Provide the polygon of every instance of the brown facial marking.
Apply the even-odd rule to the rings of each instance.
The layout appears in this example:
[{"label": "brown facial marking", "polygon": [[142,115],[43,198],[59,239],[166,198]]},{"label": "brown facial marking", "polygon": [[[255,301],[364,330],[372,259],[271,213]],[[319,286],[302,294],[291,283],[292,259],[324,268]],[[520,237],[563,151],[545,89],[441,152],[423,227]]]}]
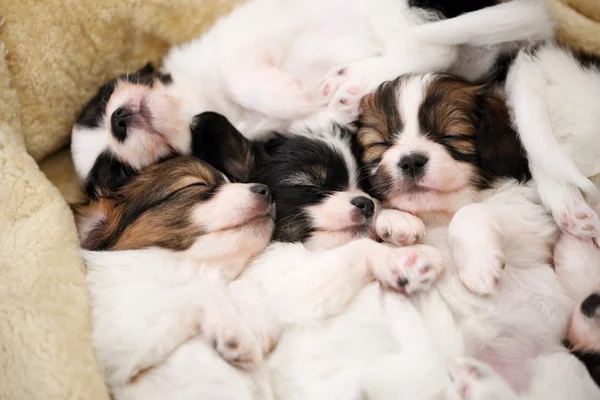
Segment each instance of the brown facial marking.
[{"label": "brown facial marking", "polygon": [[387,82],[383,84],[374,92],[364,98],[361,103],[362,112],[359,121],[358,139],[363,150],[363,162],[367,165],[377,163],[393,140],[393,136],[401,132],[403,125],[398,107],[397,91],[401,88],[404,78],[400,77],[393,81]]},{"label": "brown facial marking", "polygon": [[79,224],[86,218],[96,218],[97,222],[93,224],[87,237],[82,238],[82,247],[92,250],[119,250],[138,249],[156,246],[176,251],[187,250],[203,232],[200,227],[191,222],[191,213],[196,205],[211,198],[224,179],[221,174],[207,165],[191,157],[178,157],[150,167],[132,179],[130,183],[115,193],[111,193],[93,200],[89,204],[72,206]]},{"label": "brown facial marking", "polygon": [[443,145],[457,161],[476,163],[476,136],[479,124],[478,95],[481,87],[470,84],[457,78],[446,76],[438,76],[428,86],[419,111],[419,124],[422,134]]}]

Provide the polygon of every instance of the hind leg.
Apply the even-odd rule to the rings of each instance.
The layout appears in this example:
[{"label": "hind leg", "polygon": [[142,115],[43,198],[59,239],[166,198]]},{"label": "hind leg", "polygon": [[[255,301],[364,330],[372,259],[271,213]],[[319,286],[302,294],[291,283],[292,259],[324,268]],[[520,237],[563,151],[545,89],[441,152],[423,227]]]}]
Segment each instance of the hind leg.
[{"label": "hind leg", "polygon": [[230,66],[224,73],[227,87],[234,100],[244,107],[261,113],[274,118],[285,120],[293,120],[305,118],[316,109],[311,95],[298,77],[266,62],[261,61],[245,62]]}]

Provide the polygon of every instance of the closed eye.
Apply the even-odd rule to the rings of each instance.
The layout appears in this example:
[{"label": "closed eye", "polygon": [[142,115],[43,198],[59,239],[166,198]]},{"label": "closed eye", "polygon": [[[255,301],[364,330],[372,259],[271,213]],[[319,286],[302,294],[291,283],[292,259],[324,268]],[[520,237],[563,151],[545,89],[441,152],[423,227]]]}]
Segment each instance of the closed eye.
[{"label": "closed eye", "polygon": [[365,146],[368,149],[377,147],[381,147],[388,148],[389,146],[389,144],[385,142],[373,142],[375,143],[371,143]]}]

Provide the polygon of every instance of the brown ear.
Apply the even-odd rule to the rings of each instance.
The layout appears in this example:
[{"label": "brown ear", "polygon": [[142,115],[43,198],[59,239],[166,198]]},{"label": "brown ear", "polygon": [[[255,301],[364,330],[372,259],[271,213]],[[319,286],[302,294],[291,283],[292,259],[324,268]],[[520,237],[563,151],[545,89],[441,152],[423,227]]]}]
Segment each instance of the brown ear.
[{"label": "brown ear", "polygon": [[480,124],[476,138],[477,153],[479,158],[479,164],[484,173],[490,178],[506,177],[516,179],[520,181],[525,181],[531,178],[525,150],[522,146],[517,134],[512,125],[508,109],[504,100],[484,86],[480,91],[478,102],[480,117]]},{"label": "brown ear", "polygon": [[101,250],[106,240],[108,231],[107,224],[108,215],[110,208],[110,201],[104,198],[100,198],[89,201],[89,203],[71,204],[71,210],[73,211],[82,249],[93,250]]}]

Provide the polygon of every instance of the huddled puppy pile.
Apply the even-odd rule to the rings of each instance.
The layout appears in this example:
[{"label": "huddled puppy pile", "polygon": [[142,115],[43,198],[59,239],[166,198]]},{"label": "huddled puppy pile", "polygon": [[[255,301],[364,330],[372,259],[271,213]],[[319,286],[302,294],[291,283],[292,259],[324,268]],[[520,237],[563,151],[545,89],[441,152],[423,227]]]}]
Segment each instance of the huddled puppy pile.
[{"label": "huddled puppy pile", "polygon": [[477,1],[463,2],[396,0],[248,0],[199,38],[170,50],[159,69],[149,65],[105,83],[83,109],[73,129],[72,152],[75,166],[89,199],[73,206],[92,303],[93,341],[114,399],[300,400],[393,399],[452,400],[600,398],[600,218],[596,210],[599,143],[594,138],[600,116],[600,60],[555,44],[553,24],[542,0]]}]

